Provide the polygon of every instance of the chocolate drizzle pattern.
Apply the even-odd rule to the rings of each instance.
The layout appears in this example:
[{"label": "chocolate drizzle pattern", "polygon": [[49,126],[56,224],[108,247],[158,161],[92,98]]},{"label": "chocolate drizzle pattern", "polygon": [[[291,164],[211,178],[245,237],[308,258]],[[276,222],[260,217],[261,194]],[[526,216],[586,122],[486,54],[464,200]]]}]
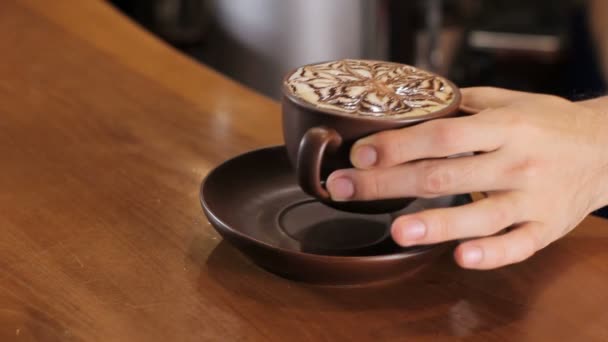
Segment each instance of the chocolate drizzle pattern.
[{"label": "chocolate drizzle pattern", "polygon": [[443,78],[408,65],[386,62],[347,59],[302,67],[298,69],[286,80],[286,84],[292,94],[318,107],[331,109],[351,114],[378,117],[406,117],[424,115],[438,111],[450,105],[454,98],[454,90]]}]

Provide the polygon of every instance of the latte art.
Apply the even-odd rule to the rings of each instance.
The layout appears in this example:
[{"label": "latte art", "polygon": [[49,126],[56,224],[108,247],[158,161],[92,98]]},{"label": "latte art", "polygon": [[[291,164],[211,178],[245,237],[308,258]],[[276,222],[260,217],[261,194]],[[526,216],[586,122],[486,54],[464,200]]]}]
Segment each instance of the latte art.
[{"label": "latte art", "polygon": [[301,67],[288,77],[285,84],[293,95],[315,106],[350,114],[375,117],[387,117],[391,118],[410,117],[430,114],[445,108],[451,104],[454,99],[454,89],[441,77],[408,65],[386,62],[348,59]]}]

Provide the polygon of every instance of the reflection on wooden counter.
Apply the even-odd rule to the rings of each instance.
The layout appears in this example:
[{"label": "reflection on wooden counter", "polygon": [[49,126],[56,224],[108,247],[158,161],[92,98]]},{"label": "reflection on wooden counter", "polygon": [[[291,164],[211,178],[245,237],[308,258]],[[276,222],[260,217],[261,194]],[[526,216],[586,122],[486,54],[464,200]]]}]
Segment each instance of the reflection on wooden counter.
[{"label": "reflection on wooden counter", "polygon": [[171,49],[101,1],[8,1],[0,4],[0,314],[0,340],[88,341],[381,340],[437,340],[459,337],[477,340],[606,340],[608,336],[608,296],[604,295],[608,279],[608,233],[602,220],[590,217],[573,233],[522,264],[488,272],[465,271],[455,266],[449,255],[411,280],[385,287],[341,288],[314,287],[282,279],[256,267],[216,234],[202,212],[198,199],[200,182],[211,168],[231,157],[248,150],[281,143],[279,106]]}]

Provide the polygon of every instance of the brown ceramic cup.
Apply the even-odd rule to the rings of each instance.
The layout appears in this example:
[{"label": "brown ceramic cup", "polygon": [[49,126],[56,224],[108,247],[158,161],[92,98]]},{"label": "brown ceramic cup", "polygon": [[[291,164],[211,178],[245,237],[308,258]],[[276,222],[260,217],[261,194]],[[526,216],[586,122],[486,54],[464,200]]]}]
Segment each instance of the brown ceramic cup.
[{"label": "brown ceramic cup", "polygon": [[356,141],[367,136],[381,131],[401,128],[418,124],[430,120],[458,115],[461,96],[458,88],[451,82],[442,77],[441,80],[453,88],[453,96],[451,102],[443,109],[424,115],[396,118],[358,116],[331,109],[318,107],[294,95],[286,84],[286,80],[298,69],[294,69],[284,77],[282,91],[282,125],[284,141],[299,184],[303,191],[327,205],[336,209],[351,212],[372,214],[392,212],[403,209],[415,198],[404,198],[368,201],[349,201],[343,202],[333,201],[325,187],[326,178],[335,170],[354,167],[350,161],[350,150]]}]

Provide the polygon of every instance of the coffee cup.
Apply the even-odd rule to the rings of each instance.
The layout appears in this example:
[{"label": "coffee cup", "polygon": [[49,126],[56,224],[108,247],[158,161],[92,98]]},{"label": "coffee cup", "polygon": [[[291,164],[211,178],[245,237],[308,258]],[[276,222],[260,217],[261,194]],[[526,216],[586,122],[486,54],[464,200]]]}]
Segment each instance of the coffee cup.
[{"label": "coffee cup", "polygon": [[392,212],[402,209],[415,199],[406,198],[366,201],[333,201],[325,186],[326,178],[335,170],[353,167],[349,157],[351,148],[357,140],[377,132],[411,126],[430,120],[458,115],[461,96],[458,88],[450,81],[440,76],[412,66],[390,62],[354,59],[345,59],[305,65],[294,69],[285,75],[282,86],[282,130],[288,156],[294,168],[298,183],[304,192],[335,209],[352,212],[372,214]]}]

